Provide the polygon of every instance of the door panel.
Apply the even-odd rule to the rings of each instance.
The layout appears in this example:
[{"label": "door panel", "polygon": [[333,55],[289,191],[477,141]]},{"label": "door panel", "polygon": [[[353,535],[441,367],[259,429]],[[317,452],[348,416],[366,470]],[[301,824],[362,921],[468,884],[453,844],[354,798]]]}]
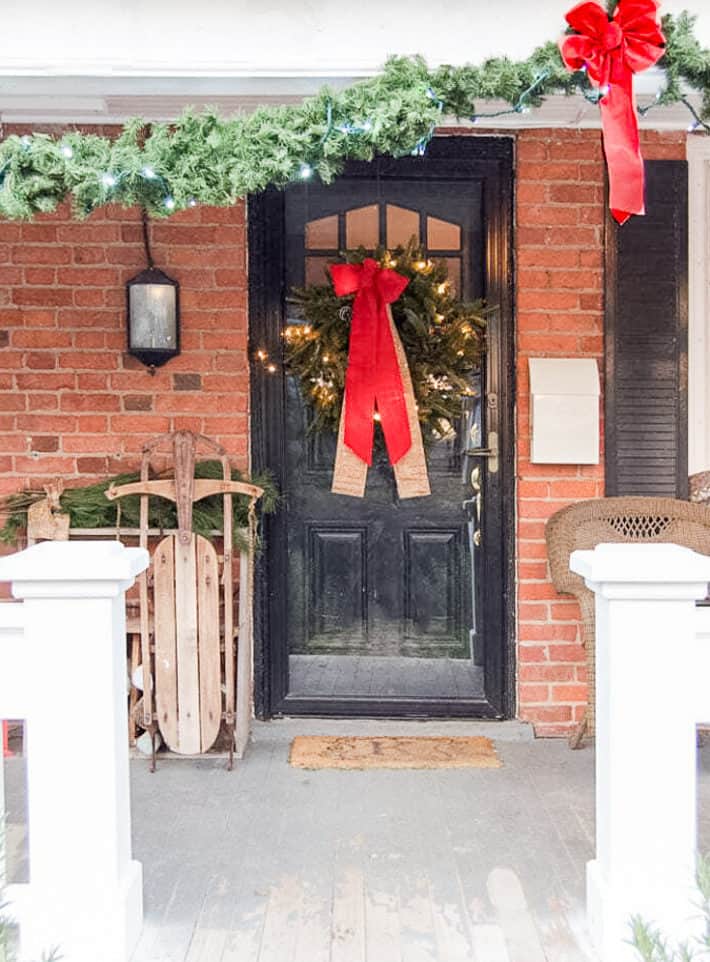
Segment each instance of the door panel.
[{"label": "door panel", "polygon": [[309,589],[307,601],[307,629],[301,648],[297,635],[291,639],[292,653],[305,653],[332,648],[353,650],[364,647],[367,636],[367,603],[366,582],[367,528],[354,529],[307,526],[306,531],[308,548],[303,579]]},{"label": "door panel", "polygon": [[[491,472],[487,458],[463,452],[484,445],[489,434],[509,441],[512,410],[509,379],[510,309],[510,143],[496,140],[435,139],[425,158],[354,163],[334,185],[300,184],[250,205],[250,276],[253,344],[279,352],[282,325],[299,319],[288,296],[292,288],[323,280],[325,267],[346,247],[404,244],[415,232],[431,257],[445,259],[458,294],[468,299],[485,297],[498,308],[489,325],[487,363],[471,387],[479,398],[468,399],[460,421],[428,451],[432,497],[399,501],[382,444],[376,447],[364,500],[333,495],[330,491],[336,438],[309,433],[309,411],[293,378],[254,373],[254,461],[275,468],[274,456],[281,450],[278,467],[287,506],[268,523],[268,559],[258,578],[265,710],[350,714],[500,715],[505,713],[512,591],[509,583],[512,522],[505,493],[512,480],[509,451],[503,448],[497,472]],[[275,251],[277,223],[283,227],[283,248]],[[278,307],[272,286],[278,269],[281,277]],[[474,469],[478,491],[470,485]]]},{"label": "door panel", "polygon": [[464,553],[461,549],[461,529],[447,531],[441,530],[410,530],[405,533],[405,647],[416,646],[418,639],[427,651],[438,650],[441,655],[445,652],[452,656],[468,655],[467,640],[462,639],[461,604]]}]

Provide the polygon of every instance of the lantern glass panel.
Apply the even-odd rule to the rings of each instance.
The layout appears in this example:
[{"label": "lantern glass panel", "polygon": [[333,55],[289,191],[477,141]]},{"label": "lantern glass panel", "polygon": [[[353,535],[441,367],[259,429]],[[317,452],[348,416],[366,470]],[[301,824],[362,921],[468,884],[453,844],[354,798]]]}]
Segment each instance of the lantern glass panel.
[{"label": "lantern glass panel", "polygon": [[171,284],[139,284],[132,284],[129,289],[130,305],[130,349],[155,350],[175,350],[177,346],[176,312],[176,287]]}]

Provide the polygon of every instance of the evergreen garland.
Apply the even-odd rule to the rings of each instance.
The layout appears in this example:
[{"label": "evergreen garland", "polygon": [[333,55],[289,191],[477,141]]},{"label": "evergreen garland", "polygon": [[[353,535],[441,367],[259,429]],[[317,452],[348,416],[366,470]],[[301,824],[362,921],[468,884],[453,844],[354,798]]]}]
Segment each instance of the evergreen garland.
[{"label": "evergreen garland", "polygon": [[[470,375],[479,367],[484,344],[485,313],[482,302],[465,303],[452,296],[445,261],[428,260],[414,237],[406,246],[390,251],[380,247],[373,256],[382,267],[392,268],[409,279],[409,284],[397,301],[391,305],[392,315],[402,341],[412,379],[425,444],[448,434],[461,415],[461,396],[471,393]],[[342,405],[347,366],[351,308],[355,296],[338,297],[331,283],[311,286],[293,292],[293,298],[303,316],[303,323],[291,324],[284,330],[286,370],[299,380],[302,395],[311,404],[313,415],[311,430],[337,433]],[[348,263],[361,263],[369,254],[363,249],[345,253],[344,258]]]},{"label": "evergreen garland", "polygon": [[[509,103],[513,112],[525,112],[553,93],[582,91],[589,99],[596,99],[585,73],[571,74],[563,65],[557,44],[551,41],[536,49],[528,59],[516,62],[504,57],[488,59],[480,65],[442,66],[430,71],[422,58],[392,57],[380,74],[336,93],[326,88],[297,105],[260,107],[248,116],[224,120],[211,113],[187,113],[174,123],[147,124],[138,118],[127,122],[116,139],[70,131],[58,139],[44,134],[10,136],[0,143],[0,217],[28,220],[38,213],[53,211],[67,196],[72,198],[75,214],[80,217],[107,203],[143,206],[159,217],[198,204],[227,206],[246,195],[317,174],[325,184],[331,182],[349,159],[370,160],[377,154],[396,156],[421,153],[444,116],[483,118],[476,110],[476,101],[495,97]],[[661,19],[668,46],[660,63],[668,83],[653,104],[640,108],[643,114],[655,104],[686,103],[699,124],[710,119],[710,50],[701,47],[694,33],[694,17],[686,13]],[[680,89],[683,82],[703,94],[701,113],[697,115]]]},{"label": "evergreen garland", "polygon": [[[133,495],[111,502],[105,496],[105,492],[112,484],[119,485],[140,480],[138,472],[118,475],[95,484],[67,489],[61,494],[59,500],[62,510],[70,515],[70,528],[116,528],[120,522],[121,527],[140,527],[140,495]],[[19,532],[26,527],[28,507],[45,497],[45,492],[29,489],[4,497],[0,502],[0,511],[7,515],[4,525],[0,530],[0,543],[16,544]],[[221,530],[223,526],[223,496],[215,495],[195,502],[193,506],[193,531],[211,539],[213,530]],[[177,528],[177,508],[175,504],[159,497],[150,497],[149,502],[149,527],[168,529]],[[279,505],[279,493],[270,474],[266,472],[251,479],[251,483],[263,488],[264,493],[257,503],[257,510],[264,513],[273,513]],[[233,498],[234,524],[234,541],[239,550],[247,546],[241,529],[248,527],[248,497],[236,494]],[[195,478],[222,479],[222,464],[216,461],[202,461],[195,464]],[[240,471],[234,469],[231,480],[240,481],[246,480]]]}]

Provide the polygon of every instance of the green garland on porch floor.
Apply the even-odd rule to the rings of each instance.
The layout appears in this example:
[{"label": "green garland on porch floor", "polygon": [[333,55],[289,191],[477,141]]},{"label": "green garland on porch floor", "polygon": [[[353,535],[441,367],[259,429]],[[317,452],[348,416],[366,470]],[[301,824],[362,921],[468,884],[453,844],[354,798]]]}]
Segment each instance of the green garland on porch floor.
[{"label": "green garland on porch floor", "polygon": [[[108,501],[104,493],[112,483],[118,485],[140,480],[139,473],[125,473],[91,485],[66,489],[60,496],[60,506],[70,517],[70,528],[117,528],[117,502]],[[0,512],[7,515],[4,525],[0,530],[0,543],[16,544],[19,531],[26,527],[28,507],[45,497],[44,491],[28,489],[0,499]],[[223,526],[223,497],[218,495],[195,502],[193,508],[193,531],[210,538],[212,530],[221,530]],[[162,498],[150,498],[149,503],[149,527],[168,529],[177,527],[176,505]],[[257,510],[262,513],[272,513],[277,509],[280,497],[271,473],[265,472],[248,480],[265,490],[257,505]],[[239,495],[234,497],[234,544],[240,549],[247,546],[242,531],[248,524],[248,497]],[[120,499],[120,523],[122,527],[139,527],[140,498],[136,495]],[[195,464],[195,478],[222,478],[222,464],[217,461],[202,461]],[[247,480],[237,469],[231,474],[234,481]]]},{"label": "green garland on porch floor", "polygon": [[[40,212],[50,212],[69,196],[79,218],[104,204],[141,205],[160,217],[197,204],[227,206],[247,194],[317,175],[328,184],[349,159],[370,160],[378,153],[395,157],[423,153],[438,123],[446,116],[486,118],[475,109],[477,99],[504,99],[516,113],[539,105],[547,94],[581,91],[594,100],[585,73],[570,74],[563,65],[556,41],[537,48],[528,59],[515,62],[505,57],[486,59],[481,65],[443,66],[430,71],[422,58],[392,57],[379,75],[337,92],[325,88],[299,105],[260,107],[250,115],[225,121],[210,113],[185,115],[174,123],[147,124],[141,119],[130,120],[116,139],[70,131],[58,139],[45,134],[9,137],[0,143],[0,217],[28,220]],[[694,33],[694,16],[684,13],[664,16],[662,22],[668,45],[659,65],[664,68],[667,86],[650,105],[641,105],[641,112],[656,104],[685,102],[698,121],[710,118],[710,51],[701,47]],[[680,85],[684,82],[703,94],[700,116],[688,105]]]}]

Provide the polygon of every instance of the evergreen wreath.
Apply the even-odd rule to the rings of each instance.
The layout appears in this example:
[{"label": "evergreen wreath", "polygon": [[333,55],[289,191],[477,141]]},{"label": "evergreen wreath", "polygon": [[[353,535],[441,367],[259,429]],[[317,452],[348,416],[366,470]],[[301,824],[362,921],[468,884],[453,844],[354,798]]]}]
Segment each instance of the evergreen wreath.
[{"label": "evergreen wreath", "polygon": [[[406,245],[392,249],[378,248],[373,255],[362,248],[344,253],[342,258],[349,263],[360,263],[370,255],[384,268],[392,268],[410,280],[401,297],[391,305],[392,315],[404,348],[411,377],[425,444],[448,434],[461,416],[461,396],[472,394],[470,377],[479,367],[484,348],[487,309],[480,300],[469,304],[453,296],[444,260],[428,259],[414,237]],[[331,281],[322,285],[313,284],[293,292],[292,299],[301,315],[301,322],[289,324],[284,331],[286,370],[298,380],[303,398],[310,403],[312,410],[311,431],[338,433],[347,367],[351,309],[354,297],[337,297]]]},{"label": "evergreen wreath", "polygon": [[[297,105],[259,107],[251,115],[224,120],[211,113],[187,113],[175,122],[147,124],[141,119],[128,120],[117,139],[74,131],[57,138],[43,133],[8,137],[0,143],[0,217],[29,220],[38,213],[53,211],[67,196],[72,199],[75,216],[83,217],[104,204],[140,205],[159,217],[199,204],[229,206],[243,196],[317,175],[328,184],[340,173],[346,160],[370,160],[376,155],[401,156],[424,153],[436,127],[446,116],[479,120],[505,113],[522,113],[541,104],[547,94],[580,92],[595,103],[599,98],[584,72],[570,73],[563,64],[557,42],[550,41],[534,50],[527,60],[513,61],[505,57],[489,58],[479,65],[443,66],[430,70],[421,57],[392,57],[380,74],[336,92],[326,88]],[[695,18],[686,12],[661,18],[667,46],[659,65],[665,76],[665,85],[651,102],[637,108],[642,115],[659,104],[685,103],[696,125],[710,132],[710,50],[703,48],[694,33]],[[477,111],[476,101],[495,98],[505,100],[511,107],[491,114]],[[683,83],[702,94],[702,105],[698,113],[684,94]],[[610,14],[617,3],[607,3]]]}]

